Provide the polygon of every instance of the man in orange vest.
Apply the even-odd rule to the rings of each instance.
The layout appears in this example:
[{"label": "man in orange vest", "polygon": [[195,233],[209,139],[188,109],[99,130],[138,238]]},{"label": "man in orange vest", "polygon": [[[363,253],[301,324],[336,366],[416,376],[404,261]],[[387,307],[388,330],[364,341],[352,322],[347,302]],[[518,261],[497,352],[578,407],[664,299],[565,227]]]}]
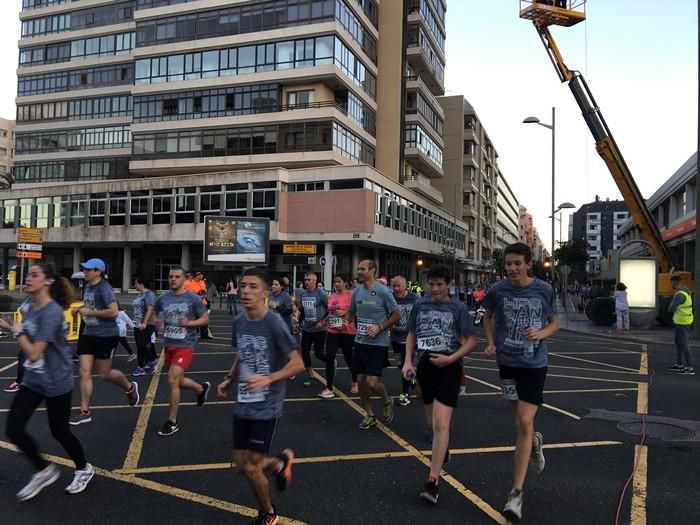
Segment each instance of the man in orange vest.
[{"label": "man in orange vest", "polygon": [[[199,296],[204,304],[209,308],[209,305],[206,296],[207,289],[204,280],[204,274],[198,271],[194,273],[194,278],[192,278],[192,272],[187,272],[186,274],[185,289]],[[200,339],[213,339],[208,328],[208,324],[204,326],[200,327]]]}]

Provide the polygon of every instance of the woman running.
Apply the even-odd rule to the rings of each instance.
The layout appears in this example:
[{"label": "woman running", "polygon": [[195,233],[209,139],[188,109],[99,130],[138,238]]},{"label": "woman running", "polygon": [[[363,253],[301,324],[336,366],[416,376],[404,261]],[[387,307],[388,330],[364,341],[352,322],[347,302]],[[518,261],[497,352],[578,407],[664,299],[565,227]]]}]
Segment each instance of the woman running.
[{"label": "woman running", "polygon": [[94,469],[86,460],[82,445],[70,431],[69,422],[73,384],[73,370],[70,347],[67,342],[64,309],[70,305],[74,290],[68,280],[57,275],[53,265],[41,263],[31,267],[27,273],[25,289],[32,300],[26,313],[21,320],[12,324],[0,318],[0,327],[12,332],[25,356],[24,371],[21,387],[14,397],[7,420],[7,436],[30,460],[36,472],[31,478],[28,484],[17,493],[17,499],[22,502],[33,498],[44,488],[55,482],[61,474],[56,466],[42,458],[35,442],[26,432],[26,426],[30,418],[41,402],[45,401],[51,434],[63,447],[74,462],[76,469],[73,481],[65,489],[68,494],[76,494],[84,490],[94,475]]}]

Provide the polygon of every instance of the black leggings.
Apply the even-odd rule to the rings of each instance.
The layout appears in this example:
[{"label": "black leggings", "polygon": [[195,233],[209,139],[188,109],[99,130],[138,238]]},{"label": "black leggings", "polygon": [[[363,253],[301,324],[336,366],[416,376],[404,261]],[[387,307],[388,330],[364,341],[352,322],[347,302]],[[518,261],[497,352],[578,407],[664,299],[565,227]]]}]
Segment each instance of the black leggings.
[{"label": "black leggings", "polygon": [[138,366],[142,368],[157,358],[156,354],[155,345],[152,341],[152,336],[155,331],[155,327],[152,325],[147,325],[145,329],[134,328],[134,336],[137,349]]},{"label": "black leggings", "polygon": [[127,351],[130,356],[134,353],[132,348],[130,346],[128,341],[126,337],[125,336],[123,337],[119,337],[119,341],[118,341]]},{"label": "black leggings", "polygon": [[18,358],[16,382],[19,384],[21,384],[23,378],[24,370],[24,363],[26,359],[24,352],[20,349],[18,353]]},{"label": "black leggings", "polygon": [[314,332],[310,332],[302,331],[301,342],[302,356],[304,365],[307,369],[311,367],[311,359],[310,355],[311,347],[313,344],[315,356],[320,360],[325,362],[326,360],[325,352],[324,348],[326,335],[326,331]]},{"label": "black leggings", "polygon": [[46,397],[28,388],[23,386],[15,395],[11,405],[7,420],[6,432],[7,436],[30,460],[38,471],[43,470],[48,464],[41,456],[35,442],[26,432],[26,426],[30,418],[43,400],[45,400],[51,434],[63,447],[74,462],[77,470],[83,470],[86,465],[86,459],[82,446],[76,437],[70,432],[69,421],[71,406],[72,391],[53,397]]},{"label": "black leggings", "polygon": [[[405,362],[406,356],[406,343],[400,343],[395,341],[391,341],[392,348],[395,353],[400,355],[401,359],[398,365],[399,370],[402,370]],[[410,382],[404,378],[402,373],[401,377],[402,385],[402,393],[408,395],[409,391]]]},{"label": "black leggings", "polygon": [[327,388],[333,389],[335,371],[335,360],[338,347],[342,348],[344,358],[350,370],[353,384],[357,382],[357,375],[354,371],[352,363],[352,356],[355,334],[342,334],[328,333],[326,340],[326,372]]}]

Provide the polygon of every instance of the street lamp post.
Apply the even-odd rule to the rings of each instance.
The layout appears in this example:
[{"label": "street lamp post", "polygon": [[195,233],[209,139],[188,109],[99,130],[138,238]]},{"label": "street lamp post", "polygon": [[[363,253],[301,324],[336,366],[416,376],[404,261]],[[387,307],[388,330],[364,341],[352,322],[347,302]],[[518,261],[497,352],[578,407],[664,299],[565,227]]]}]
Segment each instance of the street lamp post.
[{"label": "street lamp post", "polygon": [[[559,221],[560,225],[560,233],[559,240],[561,245],[562,239],[562,217],[556,218],[555,215],[563,209],[567,209],[576,208],[576,205],[569,202],[564,202],[558,206],[554,211],[553,209],[552,215],[548,217],[554,221],[555,219]],[[553,244],[554,247],[554,241]],[[552,255],[553,257],[553,252]]]}]

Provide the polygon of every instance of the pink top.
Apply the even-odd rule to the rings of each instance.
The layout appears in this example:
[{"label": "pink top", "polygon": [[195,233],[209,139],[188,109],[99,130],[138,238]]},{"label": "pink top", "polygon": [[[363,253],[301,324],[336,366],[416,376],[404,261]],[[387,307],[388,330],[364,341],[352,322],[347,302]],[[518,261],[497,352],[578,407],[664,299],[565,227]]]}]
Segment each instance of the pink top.
[{"label": "pink top", "polygon": [[349,308],[352,296],[352,292],[347,290],[342,294],[335,292],[331,293],[328,299],[328,309],[329,313],[328,320],[328,333],[337,334],[349,334],[354,335],[356,332],[356,327],[354,321],[348,322],[343,317]]}]

